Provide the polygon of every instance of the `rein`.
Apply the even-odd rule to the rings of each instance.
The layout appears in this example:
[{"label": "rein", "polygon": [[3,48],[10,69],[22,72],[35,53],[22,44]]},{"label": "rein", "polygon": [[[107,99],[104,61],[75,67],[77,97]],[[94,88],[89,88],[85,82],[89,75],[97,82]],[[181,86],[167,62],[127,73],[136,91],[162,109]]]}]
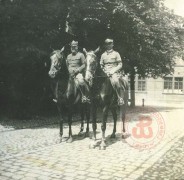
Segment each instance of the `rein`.
[{"label": "rein", "polygon": [[92,77],[95,78],[108,78],[108,76],[94,76],[96,77]]}]

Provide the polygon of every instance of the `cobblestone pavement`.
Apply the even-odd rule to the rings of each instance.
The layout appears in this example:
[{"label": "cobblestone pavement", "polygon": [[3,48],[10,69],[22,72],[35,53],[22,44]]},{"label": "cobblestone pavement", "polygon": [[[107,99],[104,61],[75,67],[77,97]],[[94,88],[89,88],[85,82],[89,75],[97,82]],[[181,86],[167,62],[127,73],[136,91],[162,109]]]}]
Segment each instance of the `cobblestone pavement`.
[{"label": "cobblestone pavement", "polygon": [[[70,144],[65,142],[60,143],[58,135],[59,131],[58,125],[52,125],[26,129],[21,129],[17,130],[12,127],[8,130],[4,129],[0,132],[0,179],[3,180],[9,179],[42,180],[60,179],[64,180],[101,179],[117,180],[121,179],[125,180],[134,179],[182,179],[184,170],[183,164],[184,160],[183,146],[184,135],[183,128],[183,116],[184,112],[182,108],[157,107],[158,112],[161,114],[165,121],[166,127],[165,135],[161,142],[154,148],[147,150],[135,149],[128,144],[126,139],[121,139],[121,123],[118,121],[117,128],[117,137],[114,139],[110,139],[109,135],[111,134],[113,125],[110,121],[107,125],[107,146],[106,150],[101,150],[97,147],[94,149],[89,149],[89,145],[91,142],[91,138],[82,138],[77,135],[80,128],[79,123],[74,123],[72,128],[74,136],[74,142]],[[134,109],[136,110],[129,111],[128,116],[134,116],[139,113],[145,108],[140,108]],[[100,140],[101,135],[100,126],[98,123],[97,138]],[[64,132],[64,136],[67,136],[68,130],[67,125],[65,125]]]},{"label": "cobblestone pavement", "polygon": [[182,137],[175,143],[173,145],[169,151],[165,153],[163,157],[160,158],[160,159],[144,172],[144,173],[139,179],[139,180],[156,179],[166,179],[170,180],[177,179],[184,179],[184,137]]}]

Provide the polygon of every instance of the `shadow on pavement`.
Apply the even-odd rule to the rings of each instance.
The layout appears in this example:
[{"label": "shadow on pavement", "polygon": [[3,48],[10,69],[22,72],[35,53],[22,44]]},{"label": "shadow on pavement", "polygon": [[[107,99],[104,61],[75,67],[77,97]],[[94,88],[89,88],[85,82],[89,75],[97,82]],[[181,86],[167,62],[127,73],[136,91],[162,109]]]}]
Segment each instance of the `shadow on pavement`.
[{"label": "shadow on pavement", "polygon": [[183,162],[184,164],[184,150],[183,152],[184,146],[184,137],[182,137],[176,142],[175,142],[173,146],[158,160],[150,167],[145,171],[144,171],[143,175],[138,178],[138,180],[156,179],[160,179],[181,180],[184,178],[184,170],[183,172],[184,167]]},{"label": "shadow on pavement", "polygon": [[[53,124],[53,128],[59,128],[59,120],[58,116],[50,116],[52,117],[44,116],[36,116],[30,119],[15,119],[4,117],[0,117],[0,132],[4,131],[21,129],[34,128],[38,128],[45,127],[49,126],[51,129]],[[176,107],[158,106],[149,106],[141,107],[143,106],[138,106],[134,108],[132,108],[128,107],[127,112],[127,114],[138,113],[144,113],[146,109],[146,112],[156,112],[154,111],[161,112],[170,112],[170,111],[183,109],[183,107]],[[73,125],[80,125],[80,117],[77,115],[75,115],[73,119]],[[97,122],[99,122],[100,123],[102,118],[102,114],[101,110],[99,110],[97,116]],[[113,122],[112,116],[110,112],[109,114],[108,118],[108,122]],[[117,114],[119,115],[120,114],[117,110]],[[90,129],[91,127],[91,121],[90,123]]]}]

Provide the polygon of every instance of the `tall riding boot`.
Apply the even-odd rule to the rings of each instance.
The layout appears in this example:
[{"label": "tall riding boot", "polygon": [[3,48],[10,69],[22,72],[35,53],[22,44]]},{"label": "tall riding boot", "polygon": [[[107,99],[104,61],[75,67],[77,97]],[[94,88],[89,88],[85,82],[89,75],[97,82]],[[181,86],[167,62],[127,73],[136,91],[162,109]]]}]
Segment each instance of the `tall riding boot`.
[{"label": "tall riding boot", "polygon": [[82,103],[91,103],[89,97],[89,90],[84,86],[82,87],[80,87],[82,92]]},{"label": "tall riding boot", "polygon": [[123,90],[119,88],[119,89],[116,90],[117,95],[118,99],[118,105],[122,106],[123,105],[125,104],[124,99],[124,91]]}]

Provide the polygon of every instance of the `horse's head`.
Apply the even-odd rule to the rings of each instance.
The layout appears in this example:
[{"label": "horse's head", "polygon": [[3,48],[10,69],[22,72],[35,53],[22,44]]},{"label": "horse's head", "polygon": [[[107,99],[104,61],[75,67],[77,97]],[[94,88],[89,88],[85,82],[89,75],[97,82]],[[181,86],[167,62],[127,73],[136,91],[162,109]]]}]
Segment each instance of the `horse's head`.
[{"label": "horse's head", "polygon": [[91,87],[92,83],[92,80],[94,76],[97,66],[98,62],[97,64],[97,59],[96,54],[99,50],[99,48],[98,48],[94,51],[89,51],[88,53],[84,47],[83,51],[85,52],[86,56],[86,62],[87,66],[86,68],[85,79],[90,85]]},{"label": "horse's head", "polygon": [[63,50],[64,52],[64,47],[60,50],[55,50],[51,53],[50,58],[51,60],[51,64],[50,68],[49,73],[48,73],[51,78],[55,78],[60,70],[61,69],[62,61],[64,61],[64,55]]}]

